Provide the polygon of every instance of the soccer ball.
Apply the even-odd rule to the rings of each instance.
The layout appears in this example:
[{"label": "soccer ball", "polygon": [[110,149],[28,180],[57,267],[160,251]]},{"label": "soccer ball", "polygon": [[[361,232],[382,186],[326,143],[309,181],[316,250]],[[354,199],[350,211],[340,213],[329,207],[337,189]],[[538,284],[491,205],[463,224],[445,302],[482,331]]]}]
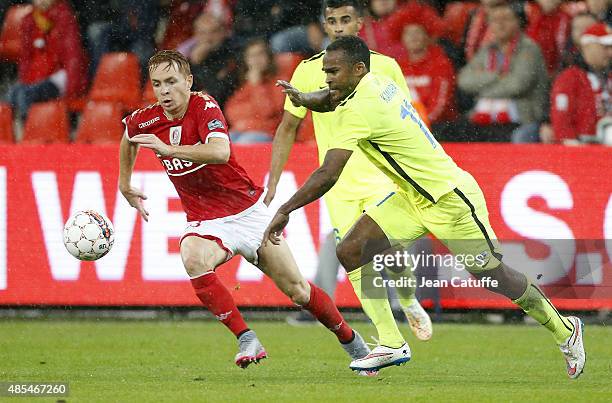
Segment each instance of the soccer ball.
[{"label": "soccer ball", "polygon": [[100,213],[90,210],[79,211],[69,218],[64,227],[64,244],[69,253],[80,260],[90,261],[97,260],[106,255],[110,250],[114,242],[114,229],[110,220]]}]

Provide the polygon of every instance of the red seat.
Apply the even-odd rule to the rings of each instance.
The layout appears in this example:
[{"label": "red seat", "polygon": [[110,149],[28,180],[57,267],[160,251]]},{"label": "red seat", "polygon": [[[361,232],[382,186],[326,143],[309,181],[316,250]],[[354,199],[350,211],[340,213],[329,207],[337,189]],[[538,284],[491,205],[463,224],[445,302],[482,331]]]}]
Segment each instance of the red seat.
[{"label": "red seat", "polygon": [[40,144],[40,143],[69,142],[70,130],[70,126],[67,114],[67,108],[65,102],[60,100],[33,104],[29,110],[25,125],[23,140],[24,143]]},{"label": "red seat", "polygon": [[14,5],[7,10],[2,26],[2,29],[0,33],[0,59],[5,59],[12,62],[17,62],[19,57],[21,45],[21,25],[22,21],[32,10],[32,5],[28,4],[29,5]]},{"label": "red seat", "polygon": [[297,53],[287,52],[285,53],[279,53],[274,56],[275,62],[277,66],[278,74],[281,78],[285,80],[289,80],[292,76],[295,69],[298,65],[304,58],[301,54]]},{"label": "red seat", "polygon": [[0,103],[0,143],[11,143],[14,141],[13,128],[13,123],[12,110],[9,104],[4,103]]},{"label": "red seat", "polygon": [[89,95],[89,99],[95,101],[103,101],[117,103],[121,103],[126,110],[137,109],[140,105],[141,95],[141,89],[140,68],[138,58],[134,54],[126,52],[114,52],[105,54],[102,58],[96,72],[91,90]]},{"label": "red seat", "polygon": [[104,102],[89,101],[85,107],[76,137],[76,141],[82,143],[115,143],[120,141],[123,132],[122,115],[122,108],[120,104]]}]

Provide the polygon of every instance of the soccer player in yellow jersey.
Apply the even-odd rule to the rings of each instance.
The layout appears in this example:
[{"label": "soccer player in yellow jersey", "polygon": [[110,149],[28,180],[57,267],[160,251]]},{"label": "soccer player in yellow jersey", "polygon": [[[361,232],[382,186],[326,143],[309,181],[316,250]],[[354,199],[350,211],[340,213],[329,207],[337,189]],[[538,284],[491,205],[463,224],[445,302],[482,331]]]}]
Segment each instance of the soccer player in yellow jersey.
[{"label": "soccer player in yellow jersey", "polygon": [[[356,152],[351,158],[334,188],[325,196],[325,200],[337,240],[341,240],[367,207],[378,202],[387,194],[395,189],[396,185],[373,165],[361,152]],[[288,97],[285,103],[285,112],[274,139],[270,173],[267,185],[268,192],[264,202],[269,205],[276,192],[276,187],[294,141],[297,129],[308,112],[304,106],[294,106]],[[352,272],[349,277],[364,310],[375,326],[381,343],[398,348],[404,344],[404,339],[395,322],[389,302],[384,298],[362,299],[360,289],[360,269]],[[357,35],[361,27],[363,9],[359,0],[328,0],[325,9],[325,29],[332,42],[340,37]],[[290,83],[301,92],[306,93],[326,88],[325,74],[322,70],[324,51],[300,63],[296,69]],[[420,340],[428,340],[432,334],[431,320],[414,296],[414,288],[398,289],[399,301],[413,331]],[[401,69],[395,59],[371,51],[372,70],[392,79],[408,98],[409,92]],[[312,112],[320,163],[322,163],[330,144],[333,131],[333,113],[322,113]]]},{"label": "soccer player in yellow jersey", "polygon": [[[578,317],[563,317],[537,286],[524,275],[503,263],[495,235],[490,225],[484,197],[474,178],[455,164],[421,121],[404,94],[394,82],[382,76],[369,72],[370,54],[366,44],[356,36],[337,39],[328,48],[322,63],[329,89],[315,94],[302,94],[291,88],[286,89],[293,101],[308,106],[335,108],[334,130],[323,163],[289,201],[280,207],[265,233],[265,241],[277,242],[291,212],[321,197],[335,184],[352,154],[360,150],[401,188],[364,213],[337,247],[338,257],[348,272],[355,270],[382,252],[394,247],[394,240],[412,240],[426,233],[431,233],[446,244],[453,253],[469,254],[476,258],[466,268],[477,278],[483,280],[488,289],[507,297],[550,331],[563,353],[569,378],[577,378],[582,372],[586,358],[583,342],[583,323]],[[382,368],[388,355],[400,356],[403,352],[380,344],[367,357],[351,362],[351,368],[357,370]]]}]

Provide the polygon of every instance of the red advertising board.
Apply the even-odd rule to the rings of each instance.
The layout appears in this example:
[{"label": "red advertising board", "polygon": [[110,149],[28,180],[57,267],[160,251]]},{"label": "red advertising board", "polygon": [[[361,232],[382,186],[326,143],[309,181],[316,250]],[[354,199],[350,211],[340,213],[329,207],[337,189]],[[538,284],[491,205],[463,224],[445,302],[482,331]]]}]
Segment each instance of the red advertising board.
[{"label": "red advertising board", "polygon": [[[146,150],[141,151],[132,182],[148,195],[146,205],[151,215],[149,223],[143,222],[117,191],[118,148],[114,146],[71,145],[31,146],[0,146],[0,305],[198,305],[180,261],[177,239],[182,232],[185,219],[175,192],[156,158]],[[459,165],[473,174],[486,195],[492,225],[501,240],[564,239],[568,242],[562,275],[539,282],[551,290],[560,283],[572,285],[572,293],[559,293],[556,302],[563,309],[612,308],[612,243],[603,241],[612,237],[612,154],[608,148],[494,144],[449,144],[444,147]],[[98,262],[80,262],[67,253],[62,243],[62,226],[71,213],[86,207],[105,213],[115,225],[116,240],[112,251]],[[240,306],[292,306],[290,300],[284,296],[255,268],[237,256],[217,270]],[[331,229],[327,215],[317,202],[293,214],[286,233],[288,241],[305,276],[312,279],[316,270],[318,241]],[[289,197],[316,167],[316,149],[309,145],[294,147],[290,161],[282,178],[273,208]],[[485,291],[446,288],[440,290],[442,306],[449,308],[483,307],[511,307],[505,300]],[[270,160],[270,146],[234,147],[239,161],[258,183],[264,183]],[[349,284],[342,275],[335,297],[339,306],[352,307],[359,305]],[[598,248],[585,251],[578,239],[600,240]],[[526,249],[525,255],[534,262],[546,259]],[[584,275],[584,262],[588,262],[589,276]]]}]

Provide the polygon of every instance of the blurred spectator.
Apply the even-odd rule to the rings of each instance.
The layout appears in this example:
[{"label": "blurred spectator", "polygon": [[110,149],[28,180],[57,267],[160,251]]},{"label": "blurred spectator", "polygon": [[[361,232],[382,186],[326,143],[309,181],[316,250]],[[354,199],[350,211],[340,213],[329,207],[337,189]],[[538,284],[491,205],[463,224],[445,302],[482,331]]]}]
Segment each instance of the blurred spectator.
[{"label": "blurred spectator", "polygon": [[492,40],[492,35],[488,26],[488,16],[489,10],[499,4],[503,3],[503,0],[480,0],[481,5],[473,10],[471,14],[471,17],[468,22],[465,36],[464,45],[466,60],[469,62],[475,55],[482,46],[490,44]]},{"label": "blurred spectator", "polygon": [[[484,133],[503,139],[513,127],[517,127],[512,134],[513,142],[530,142],[539,140],[539,125],[544,118],[548,95],[548,76],[541,51],[533,41],[523,34],[522,30],[526,24],[526,17],[521,3],[495,5],[489,12],[489,21],[493,42],[479,50],[472,60],[460,73],[458,81],[459,87],[465,92],[476,95],[477,101],[470,118],[472,123],[485,128]],[[502,125],[499,134],[491,131],[493,125]]]},{"label": "blurred spectator", "polygon": [[324,34],[321,27],[320,17],[321,13],[321,0],[262,0],[257,2],[245,0],[239,1],[236,7],[236,36],[243,41],[247,38],[254,36],[270,37],[270,44],[274,53],[294,52],[306,55],[317,53],[324,48]]},{"label": "blurred spectator", "polygon": [[171,0],[169,7],[169,13],[166,27],[161,45],[161,49],[176,49],[178,45],[184,42],[193,36],[194,24],[195,19],[203,12],[204,2],[191,0]]},{"label": "blurred spectator", "polygon": [[240,68],[240,86],[228,100],[225,106],[224,111],[228,119],[232,141],[236,143],[255,143],[271,141],[277,126],[280,122],[283,113],[284,95],[275,84],[278,78],[272,51],[265,39],[258,38],[250,41],[244,49]]},{"label": "blurred spectator", "polygon": [[[302,27],[303,36],[300,40],[306,40],[306,33],[303,28],[313,22],[319,22],[321,11],[321,0],[237,0],[235,8],[235,18],[234,31],[235,35],[242,39],[253,37],[264,37],[269,38],[274,34],[295,27]],[[278,50],[273,47],[273,51],[279,52],[283,52],[286,50]],[[286,46],[292,47],[292,44],[286,44]]]},{"label": "blurred spectator", "polygon": [[237,86],[235,54],[237,50],[232,46],[229,36],[230,32],[224,21],[210,13],[203,13],[194,21],[194,36],[178,46],[177,50],[186,56],[192,64],[195,88],[210,93],[222,106]]},{"label": "blurred spectator", "polygon": [[413,99],[422,102],[427,112],[427,116],[436,133],[443,131],[450,121],[456,120],[457,114],[454,97],[455,87],[455,72],[452,64],[442,48],[435,44],[435,40],[443,31],[442,21],[434,10],[428,7],[423,9],[418,13],[406,13],[400,12],[390,20],[389,28],[391,39],[402,43],[401,50],[395,54],[389,54],[396,59],[404,74]]},{"label": "blurred spectator", "polygon": [[443,13],[444,25],[444,31],[441,37],[448,39],[456,47],[462,46],[467,25],[475,9],[479,7],[480,3],[472,1],[449,1],[446,5]]},{"label": "blurred spectator", "polygon": [[[401,46],[399,42],[390,37],[389,19],[402,8],[398,6],[398,0],[371,0],[368,4],[368,13],[364,18],[363,25],[358,35],[368,44],[369,49],[385,54],[396,53],[400,50]],[[415,3],[411,2],[403,7],[407,7]],[[411,12],[417,11],[417,8],[413,8]],[[428,7],[425,4],[421,7]]]},{"label": "blurred spectator", "polygon": [[542,138],[546,142],[559,141],[565,143],[576,142],[583,135],[595,135],[598,120],[606,116],[612,116],[612,72],[610,68],[612,43],[612,31],[604,23],[597,23],[588,28],[581,37],[581,52],[585,63],[573,66],[561,72],[554,83],[551,95],[551,119],[554,134],[554,138]]},{"label": "blurred spectator", "polygon": [[536,0],[535,4],[531,11],[527,33],[540,47],[545,60],[548,72],[552,75],[559,71],[561,64],[561,56],[570,33],[570,25],[571,18],[566,12],[561,9],[562,0]]},{"label": "blurred spectator", "polygon": [[580,38],[586,29],[597,22],[596,18],[591,13],[583,12],[573,16],[571,23],[571,34],[566,43],[562,57],[562,69],[583,62],[580,52]]},{"label": "blurred spectator", "polygon": [[327,41],[320,22],[314,21],[305,25],[295,26],[279,32],[271,37],[270,41],[272,49],[274,53],[299,53],[308,56],[318,53],[324,49],[329,42]]},{"label": "blurred spectator", "polygon": [[140,62],[141,67],[145,73],[148,60],[155,50],[155,34],[160,14],[159,0],[123,0],[117,4],[117,17],[109,21],[99,21],[92,24],[87,28],[92,61],[89,72],[93,76],[102,57],[106,53],[114,51],[128,51],[136,54]]},{"label": "blurred spectator", "polygon": [[11,86],[8,92],[8,100],[16,111],[15,115],[20,124],[26,117],[30,106],[34,103],[62,97],[78,97],[84,94],[87,82],[86,71],[86,60],[77,22],[73,10],[65,0],[33,0],[33,12],[23,19],[21,30],[22,36],[21,53],[19,57],[18,74],[18,81]]},{"label": "blurred spectator", "polygon": [[88,28],[91,24],[103,22],[109,22],[116,18],[119,18],[119,14],[118,0],[109,0],[105,1],[95,0],[71,0],[70,2],[72,5],[79,24],[81,32],[81,36],[85,39],[88,37],[87,32]]},{"label": "blurred spectator", "polygon": [[612,25],[612,3],[608,0],[586,0],[587,10],[596,17],[599,21],[604,23],[608,25]]},{"label": "blurred spectator", "polygon": [[166,49],[174,49],[180,44],[189,39],[193,34],[193,27],[195,19],[203,12],[212,14],[223,21],[227,27],[233,23],[233,16],[232,7],[236,1],[232,0],[171,0],[169,6],[169,14],[163,37],[161,41],[161,48]]}]

